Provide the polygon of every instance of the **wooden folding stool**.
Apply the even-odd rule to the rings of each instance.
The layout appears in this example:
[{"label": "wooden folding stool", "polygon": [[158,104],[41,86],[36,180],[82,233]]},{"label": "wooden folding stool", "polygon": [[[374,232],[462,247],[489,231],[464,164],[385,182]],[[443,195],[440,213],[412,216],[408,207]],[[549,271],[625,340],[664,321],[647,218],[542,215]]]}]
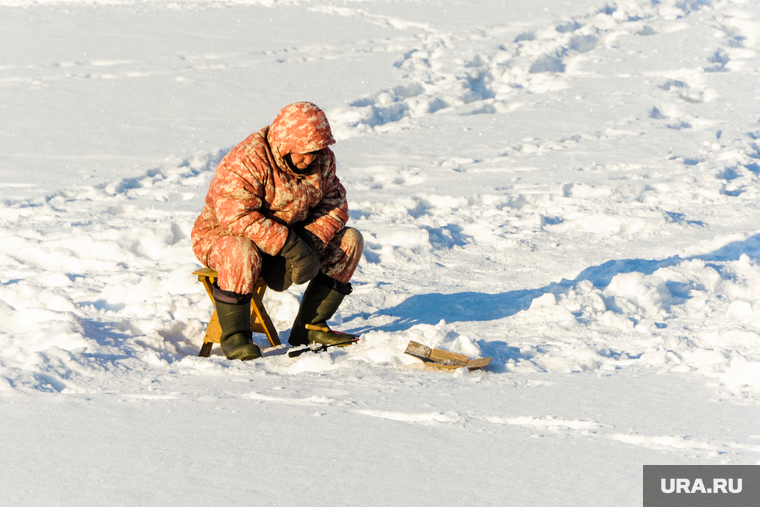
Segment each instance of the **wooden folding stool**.
[{"label": "wooden folding stool", "polygon": [[[265,334],[273,347],[281,344],[276,330],[262,302],[267,286],[264,279],[260,277],[256,282],[254,286],[251,303],[251,322],[253,332]],[[199,356],[208,357],[214,343],[219,343],[222,331],[218,319],[217,313],[215,308],[208,325],[200,351]],[[212,285],[218,277],[218,272],[206,267],[193,272],[204,286],[213,303]]]}]

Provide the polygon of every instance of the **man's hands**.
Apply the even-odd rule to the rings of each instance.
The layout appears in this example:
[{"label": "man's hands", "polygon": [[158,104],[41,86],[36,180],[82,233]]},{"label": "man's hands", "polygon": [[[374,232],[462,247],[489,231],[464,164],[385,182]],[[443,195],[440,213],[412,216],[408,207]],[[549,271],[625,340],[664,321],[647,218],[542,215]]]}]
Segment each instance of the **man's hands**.
[{"label": "man's hands", "polygon": [[279,254],[287,260],[287,271],[289,271],[292,282],[298,285],[302,284],[312,279],[319,273],[320,267],[320,261],[310,241],[301,237],[291,229],[284,245]]},{"label": "man's hands", "polygon": [[293,284],[303,284],[314,278],[320,271],[320,261],[315,251],[315,238],[298,225],[290,230],[285,243],[278,254],[273,256],[263,255],[262,275],[268,287],[279,292],[285,290]]}]

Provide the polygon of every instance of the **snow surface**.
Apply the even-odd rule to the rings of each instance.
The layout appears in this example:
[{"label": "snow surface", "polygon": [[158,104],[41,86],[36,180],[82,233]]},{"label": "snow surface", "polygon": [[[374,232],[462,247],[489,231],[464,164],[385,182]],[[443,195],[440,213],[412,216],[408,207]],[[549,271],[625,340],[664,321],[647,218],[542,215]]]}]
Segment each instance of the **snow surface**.
[{"label": "snow surface", "polygon": [[[750,0],[537,0],[532,2],[403,0],[57,1],[0,0],[0,413],[2,417],[0,496],[2,505],[641,505],[642,464],[760,464],[760,89],[760,5]],[[309,99],[327,111],[338,140],[339,175],[349,191],[352,222],[368,243],[350,295],[331,325],[364,336],[360,345],[293,360],[272,350],[255,363],[227,362],[216,347],[210,359],[196,357],[212,306],[195,277],[189,234],[217,162],[234,144],[272,120],[281,106]],[[467,355],[494,357],[487,372],[424,372],[403,351],[409,340]],[[264,301],[284,342],[303,287],[269,294]]]}]

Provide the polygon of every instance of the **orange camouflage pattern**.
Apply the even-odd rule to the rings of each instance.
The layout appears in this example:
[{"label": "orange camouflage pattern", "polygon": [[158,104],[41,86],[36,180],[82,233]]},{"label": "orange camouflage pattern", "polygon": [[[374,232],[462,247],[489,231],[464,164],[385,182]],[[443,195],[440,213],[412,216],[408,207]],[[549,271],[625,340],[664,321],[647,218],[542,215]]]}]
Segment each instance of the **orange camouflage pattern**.
[{"label": "orange camouflage pattern", "polygon": [[[272,124],[249,136],[230,151],[218,165],[207,195],[204,208],[195,222],[191,235],[195,256],[205,265],[219,272],[218,283],[221,289],[242,294],[250,293],[261,270],[261,252],[275,256],[282,248],[288,236],[290,226],[297,224],[304,227],[314,240],[324,273],[344,283],[349,281],[362,254],[363,242],[358,231],[344,227],[349,217],[345,190],[336,175],[335,156],[329,146],[335,143],[327,118],[321,109],[308,101],[287,105],[278,115]],[[304,175],[291,170],[284,158],[291,153],[319,153]]]}]

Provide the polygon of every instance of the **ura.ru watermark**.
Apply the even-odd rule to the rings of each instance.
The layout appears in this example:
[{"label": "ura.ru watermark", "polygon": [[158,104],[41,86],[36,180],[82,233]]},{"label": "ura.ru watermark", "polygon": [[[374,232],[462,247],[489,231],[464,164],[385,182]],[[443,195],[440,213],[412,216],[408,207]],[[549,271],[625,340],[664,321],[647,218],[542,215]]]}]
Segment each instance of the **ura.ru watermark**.
[{"label": "ura.ru watermark", "polygon": [[696,478],[693,482],[686,478],[669,478],[671,479],[661,478],[661,491],[666,494],[677,493],[705,493],[709,494],[714,493],[731,493],[736,494],[741,493],[742,489],[743,479],[741,478],[736,479],[732,478],[712,478],[712,487],[705,487],[705,481],[701,478]]},{"label": "ura.ru watermark", "polygon": [[724,466],[714,465],[644,465],[643,470],[643,507],[760,507],[760,465],[728,465]]}]

